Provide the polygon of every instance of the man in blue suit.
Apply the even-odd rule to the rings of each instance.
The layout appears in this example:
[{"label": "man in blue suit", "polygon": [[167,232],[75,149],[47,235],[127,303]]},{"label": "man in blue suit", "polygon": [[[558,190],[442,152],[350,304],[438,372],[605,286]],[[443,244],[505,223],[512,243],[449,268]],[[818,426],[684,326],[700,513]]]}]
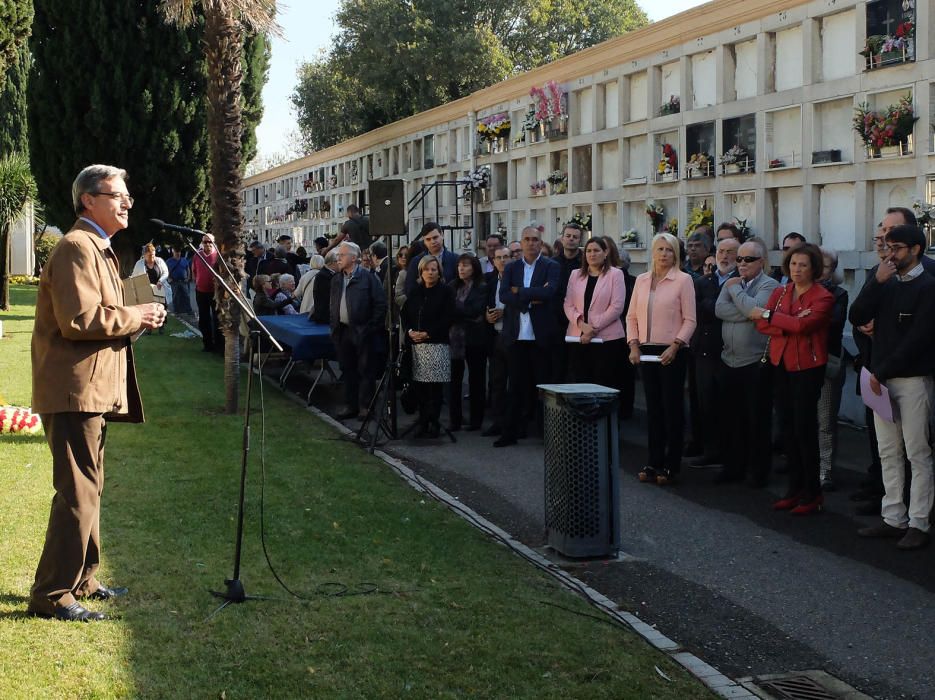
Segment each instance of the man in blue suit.
[{"label": "man in blue suit", "polygon": [[499,439],[493,443],[496,448],[516,444],[517,438],[525,435],[525,410],[527,405],[538,405],[535,385],[551,381],[551,347],[558,339],[559,330],[554,304],[559,302],[557,295],[560,279],[560,266],[553,260],[541,255],[542,242],[540,230],[528,225],[521,235],[522,257],[514,261],[505,269],[500,288],[500,299],[505,306],[501,342],[507,347],[509,384],[507,420]]},{"label": "man in blue suit", "polygon": [[419,279],[418,266],[421,259],[427,255],[434,257],[439,261],[443,278],[441,283],[448,283],[457,278],[457,267],[458,255],[445,249],[440,226],[434,222],[428,222],[423,227],[417,240],[421,239],[425,246],[427,252],[416,256],[409,263],[405,282],[406,294],[409,295],[417,284]]}]

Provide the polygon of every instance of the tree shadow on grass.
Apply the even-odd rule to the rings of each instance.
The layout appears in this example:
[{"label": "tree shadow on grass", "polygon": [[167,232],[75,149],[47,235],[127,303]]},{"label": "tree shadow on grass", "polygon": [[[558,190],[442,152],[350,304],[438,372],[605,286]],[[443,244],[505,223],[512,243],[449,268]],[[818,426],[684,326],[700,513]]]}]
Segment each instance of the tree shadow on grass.
[{"label": "tree shadow on grass", "polygon": [[10,440],[12,444],[37,443],[46,444],[47,441],[44,433],[39,433],[35,434],[17,434],[4,436],[4,440]]},{"label": "tree shadow on grass", "polygon": [[0,321],[30,321],[34,319],[34,315],[14,315],[8,314],[4,312],[0,312]]}]

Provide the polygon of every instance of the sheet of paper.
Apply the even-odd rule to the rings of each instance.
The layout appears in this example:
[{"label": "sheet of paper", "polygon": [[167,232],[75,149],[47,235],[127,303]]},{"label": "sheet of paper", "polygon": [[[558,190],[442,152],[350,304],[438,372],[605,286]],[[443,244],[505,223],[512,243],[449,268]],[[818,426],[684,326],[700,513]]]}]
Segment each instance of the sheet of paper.
[{"label": "sheet of paper", "polygon": [[640,362],[654,362],[658,363],[661,362],[661,356],[657,355],[641,354],[640,357]]},{"label": "sheet of paper", "polygon": [[861,370],[860,379],[861,397],[865,405],[869,408],[882,419],[891,423],[895,422],[895,414],[892,400],[886,387],[881,384],[881,395],[874,393],[870,386],[870,380],[871,374],[864,366]]}]

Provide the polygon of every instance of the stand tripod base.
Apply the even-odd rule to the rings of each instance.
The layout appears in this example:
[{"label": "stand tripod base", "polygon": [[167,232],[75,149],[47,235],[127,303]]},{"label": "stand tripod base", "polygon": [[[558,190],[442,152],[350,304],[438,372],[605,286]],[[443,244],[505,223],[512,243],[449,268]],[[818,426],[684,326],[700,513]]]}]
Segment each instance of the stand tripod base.
[{"label": "stand tripod base", "polygon": [[209,591],[213,597],[224,599],[224,602],[205,619],[209,620],[229,605],[242,603],[251,600],[276,600],[265,596],[256,596],[246,595],[243,583],[238,579],[228,579],[224,581],[227,587],[226,592],[213,591]]}]

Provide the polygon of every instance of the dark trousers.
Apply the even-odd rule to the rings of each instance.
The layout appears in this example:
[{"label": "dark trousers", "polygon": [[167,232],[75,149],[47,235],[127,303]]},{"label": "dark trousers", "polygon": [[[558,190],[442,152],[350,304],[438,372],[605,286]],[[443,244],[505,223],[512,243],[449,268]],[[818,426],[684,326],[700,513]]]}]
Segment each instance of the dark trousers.
[{"label": "dark trousers", "polygon": [[786,494],[787,498],[801,493],[805,500],[813,500],[820,495],[820,468],[818,438],[818,420],[817,407],[825,372],[824,366],[789,373],[781,364],[774,372],[780,409],[780,414],[789,478],[789,485]]},{"label": "dark trousers", "polygon": [[510,346],[508,352],[509,401],[506,422],[502,427],[504,437],[516,439],[526,433],[526,408],[531,404],[537,407],[536,413],[537,423],[541,424],[541,402],[538,402],[536,384],[550,382],[552,375],[551,370],[552,348],[539,345],[533,341],[515,341]]},{"label": "dark trousers", "polygon": [[31,593],[30,610],[51,615],[55,606],[65,607],[98,589],[100,584],[95,577],[100,561],[99,515],[104,478],[104,446],[106,434],[106,422],[100,413],[71,413],[43,414],[41,418],[52,455],[54,494],[52,501],[44,548],[39,561]]},{"label": "dark trousers", "polygon": [[413,385],[416,390],[419,403],[418,411],[419,415],[418,424],[424,428],[433,425],[438,425],[441,411],[444,384],[440,383],[414,382]]},{"label": "dark trousers", "polygon": [[[718,434],[719,421],[722,421],[722,401],[729,390],[723,382],[724,378],[720,371],[721,363],[719,357],[695,356],[694,359],[697,405],[693,419],[692,438],[698,447],[702,448],[703,456],[711,463],[723,463],[723,456],[721,447],[723,443],[722,436]],[[695,423],[699,426],[697,434]]]},{"label": "dark trousers", "polygon": [[491,413],[494,426],[502,428],[505,423],[508,412],[508,396],[507,392],[508,378],[508,350],[500,342],[500,335],[496,334],[490,347],[489,354],[489,393],[491,401]]},{"label": "dark trousers", "polygon": [[619,408],[619,417],[622,419],[628,419],[632,417],[635,400],[635,391],[636,369],[627,359],[628,351],[624,344],[623,354],[618,360],[620,366],[618,375],[619,379],[620,401]]},{"label": "dark trousers", "polygon": [[[672,363],[664,367],[659,362],[649,362],[640,364],[646,399],[648,430],[649,466],[657,471],[674,475],[679,473],[684,446],[684,391],[689,351],[681,348]],[[643,350],[646,355],[656,350]]]},{"label": "dark trousers", "polygon": [[757,361],[749,365],[733,368],[721,363],[719,368],[720,384],[726,396],[730,396],[730,408],[716,417],[720,419],[717,437],[720,442],[729,441],[722,451],[727,471],[738,478],[749,474],[756,483],[763,484],[767,482],[771,468],[772,446],[772,364]]},{"label": "dark trousers", "polygon": [[179,280],[171,280],[170,285],[172,292],[172,297],[173,311],[176,313],[191,314],[192,310],[189,293],[189,286],[187,282]]},{"label": "dark trousers", "polygon": [[[576,381],[571,379],[573,369],[574,359],[570,352],[570,347],[563,339],[552,346],[551,369],[552,377],[548,380],[557,383],[562,383],[572,381]],[[562,321],[558,326],[563,329],[567,323],[563,313]]]},{"label": "dark trousers", "polygon": [[342,374],[345,394],[345,404],[348,411],[358,411],[363,407],[368,406],[374,390],[375,383],[373,365],[376,354],[374,344],[375,338],[366,335],[361,338],[355,330],[345,324],[339,324],[332,333],[336,354]]},{"label": "dark trousers", "polygon": [[586,344],[574,343],[568,344],[569,367],[567,381],[575,383],[592,383],[612,388],[616,388],[619,384],[620,366],[626,361],[627,353],[626,340],[620,339],[602,343],[590,343]]},{"label": "dark trousers", "polygon": [[217,313],[214,301],[214,292],[202,292],[196,290],[196,301],[198,308],[199,319],[198,320],[200,333],[202,333],[203,345],[206,350],[214,350],[218,345],[223,346],[223,341],[220,336]]},{"label": "dark trousers", "polygon": [[687,372],[688,388],[690,436],[690,455],[703,452],[703,437],[702,412],[699,400],[699,395],[697,383],[696,357],[690,352],[687,358]]},{"label": "dark trousers", "polygon": [[469,425],[473,427],[480,427],[483,422],[486,402],[486,375],[487,353],[484,347],[470,347],[465,348],[465,359],[451,359],[451,376],[449,400],[449,419],[452,430],[461,427],[463,416],[463,403],[462,394],[465,364],[468,370],[469,396]]}]

